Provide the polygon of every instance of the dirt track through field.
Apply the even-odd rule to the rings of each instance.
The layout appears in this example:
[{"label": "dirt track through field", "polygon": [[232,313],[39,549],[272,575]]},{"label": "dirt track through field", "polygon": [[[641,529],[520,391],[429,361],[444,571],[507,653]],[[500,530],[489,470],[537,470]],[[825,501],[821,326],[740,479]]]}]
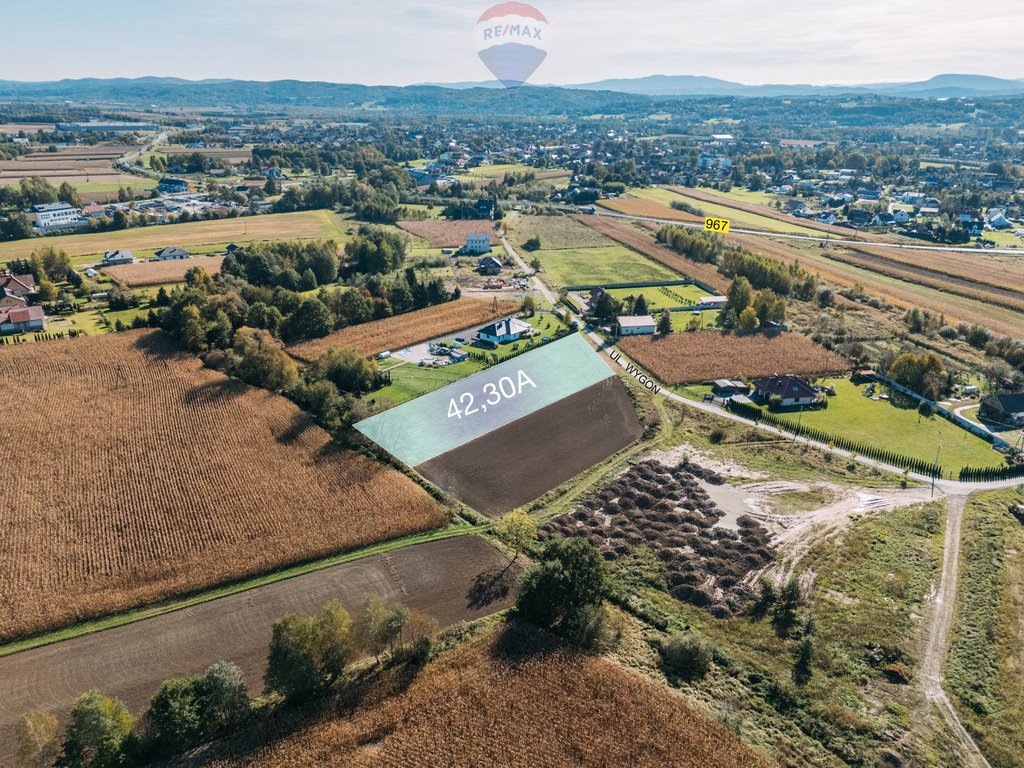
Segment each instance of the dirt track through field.
[{"label": "dirt track through field", "polygon": [[124,699],[137,715],[165,678],[198,673],[219,660],[232,660],[243,669],[253,695],[262,691],[262,677],[273,622],[290,612],[311,616],[326,602],[337,598],[352,613],[367,595],[377,594],[433,616],[441,626],[478,618],[510,606],[512,594],[496,596],[481,588],[477,576],[501,572],[508,560],[479,536],[463,536],[414,546],[341,565],[118,628],[58,643],[0,659],[0,761],[13,760],[16,747],[14,730],[18,717],[31,710],[48,710],[64,718],[78,695],[93,688]]}]

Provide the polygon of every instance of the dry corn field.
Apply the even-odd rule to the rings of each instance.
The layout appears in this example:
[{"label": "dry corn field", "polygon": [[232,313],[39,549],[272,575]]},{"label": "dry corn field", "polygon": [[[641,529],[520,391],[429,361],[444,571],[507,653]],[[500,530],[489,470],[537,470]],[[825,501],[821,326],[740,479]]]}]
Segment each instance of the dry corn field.
[{"label": "dry corn field", "polygon": [[192,259],[144,262],[102,268],[104,272],[122,287],[131,288],[171,284],[184,281],[186,272],[193,267],[201,267],[212,276],[219,275],[224,258],[223,256]]},{"label": "dry corn field", "polygon": [[160,333],[140,330],[96,338],[0,347],[0,402],[9,416],[0,450],[0,466],[4,469],[0,559],[0,639],[6,639],[125,609],[314,558],[446,524],[447,514],[418,486],[402,474],[332,446],[329,436],[286,400],[204,369],[197,359],[171,351]]},{"label": "dry corn field", "polygon": [[740,335],[713,331],[672,334],[664,338],[630,337],[621,340],[618,345],[622,351],[665,383],[672,385],[696,383],[722,378],[738,378],[747,379],[781,374],[812,375],[848,371],[851,363],[798,333]]},{"label": "dry corn field", "polygon": [[493,301],[462,298],[458,300],[387,318],[346,328],[322,338],[300,343],[289,348],[289,353],[298,360],[312,361],[324,355],[331,349],[354,349],[365,355],[397,350],[515,313],[521,307],[519,302],[498,300],[496,309]]},{"label": "dry corn field", "polygon": [[[267,743],[238,746],[234,755],[207,763],[210,768],[294,768],[316,766],[419,768],[425,766],[527,768],[621,768],[767,768],[769,762],[739,741],[732,733],[692,708],[681,697],[609,661],[556,649],[524,628],[511,627],[505,642],[495,633],[470,641],[429,664],[404,693],[375,703],[373,696],[350,716],[332,717]],[[508,656],[503,646],[515,646],[530,655]]]}]

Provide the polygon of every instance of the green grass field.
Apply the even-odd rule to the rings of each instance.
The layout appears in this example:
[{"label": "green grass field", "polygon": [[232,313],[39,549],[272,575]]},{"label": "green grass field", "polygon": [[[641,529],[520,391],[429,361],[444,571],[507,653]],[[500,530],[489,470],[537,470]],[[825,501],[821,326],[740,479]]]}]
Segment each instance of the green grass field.
[{"label": "green grass field", "polygon": [[[860,443],[884,447],[890,450],[923,460],[934,461],[940,447],[940,463],[948,471],[957,471],[966,466],[1000,466],[1004,459],[985,441],[937,416],[925,417],[912,408],[899,408],[886,401],[874,401],[862,395],[863,386],[855,385],[847,379],[833,379],[826,382],[835,387],[837,395],[829,398],[827,408],[819,410],[804,410],[799,419],[803,426],[817,428],[836,435],[841,435]],[[779,413],[795,423],[799,417],[796,411]]]},{"label": "green grass field", "polygon": [[483,363],[472,359],[442,368],[428,368],[409,363],[405,363],[390,369],[392,384],[368,395],[369,399],[381,402],[388,400],[397,405],[446,386],[484,369]]},{"label": "green grass field", "polygon": [[684,332],[689,330],[689,325],[694,319],[698,320],[700,329],[715,328],[718,317],[720,313],[719,310],[706,310],[696,314],[690,311],[685,311],[671,312],[672,326],[673,332]]},{"label": "green grass field", "polygon": [[347,231],[353,224],[337,214],[324,210],[300,212],[143,227],[109,232],[69,235],[14,241],[0,244],[0,262],[10,259],[28,257],[37,248],[51,246],[65,250],[71,258],[100,254],[107,250],[129,249],[141,255],[168,245],[182,246],[198,252],[197,246],[204,246],[210,252],[222,249],[231,242],[245,243],[254,241],[294,239],[333,239],[341,244],[348,239]]},{"label": "green grass field", "polygon": [[530,255],[539,258],[543,269],[545,281],[556,286],[577,285],[599,285],[616,283],[668,281],[680,278],[677,274],[629,249],[622,246],[551,250],[539,250]]},{"label": "green grass field", "polygon": [[611,297],[619,300],[623,300],[630,296],[638,297],[642,295],[646,299],[649,309],[656,310],[670,307],[691,306],[696,304],[708,293],[697,286],[676,286],[618,289],[610,289],[608,292]]}]

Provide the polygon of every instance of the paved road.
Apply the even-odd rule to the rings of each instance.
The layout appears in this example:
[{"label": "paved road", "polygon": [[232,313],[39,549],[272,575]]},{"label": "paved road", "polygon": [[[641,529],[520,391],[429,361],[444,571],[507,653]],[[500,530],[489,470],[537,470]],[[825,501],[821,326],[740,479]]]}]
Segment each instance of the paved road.
[{"label": "paved road", "polygon": [[510,606],[512,595],[496,597],[478,589],[477,576],[505,568],[506,558],[480,537],[469,535],[417,545],[358,560],[139,622],[20,653],[0,659],[0,763],[12,764],[16,748],[14,730],[17,719],[29,710],[44,709],[64,717],[77,696],[93,688],[121,698],[138,714],[165,678],[198,673],[222,658],[236,662],[243,670],[254,694],[260,692],[272,624],[288,612],[311,616],[331,599],[339,599],[351,613],[368,595],[377,594],[430,614],[443,626],[478,618]]},{"label": "paved road", "polygon": [[[835,244],[865,246],[903,250],[951,252],[973,255],[985,254],[1022,255],[1023,249],[1002,249],[960,248],[952,246],[937,246],[890,243],[839,238],[830,236],[823,237],[730,227],[730,233],[742,234],[792,240],[799,240]],[[703,230],[703,225],[699,223],[653,217],[638,216],[614,212],[599,208],[594,215],[638,221],[675,225],[688,228]]]}]

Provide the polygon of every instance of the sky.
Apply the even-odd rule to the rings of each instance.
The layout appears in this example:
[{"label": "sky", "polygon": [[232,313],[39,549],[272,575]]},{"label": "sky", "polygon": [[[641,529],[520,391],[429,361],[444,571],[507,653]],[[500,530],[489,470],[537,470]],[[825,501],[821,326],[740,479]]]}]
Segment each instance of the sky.
[{"label": "sky", "polygon": [[[429,3],[404,0],[177,0],[168,3],[149,0],[50,0],[41,7],[35,0],[4,0],[0,20],[0,79],[33,81],[83,77],[177,76],[186,78],[291,79],[402,85],[423,82],[481,81],[492,77],[474,51],[473,32],[478,16],[492,3],[457,0]],[[956,0],[863,0],[823,3],[708,0],[532,0],[551,23],[550,53],[532,78],[535,83],[583,83],[607,78],[667,74],[706,75],[750,84],[771,83],[847,84],[926,79],[936,74],[953,72],[1024,78],[1024,4],[1018,0],[993,0],[975,5]]]}]

